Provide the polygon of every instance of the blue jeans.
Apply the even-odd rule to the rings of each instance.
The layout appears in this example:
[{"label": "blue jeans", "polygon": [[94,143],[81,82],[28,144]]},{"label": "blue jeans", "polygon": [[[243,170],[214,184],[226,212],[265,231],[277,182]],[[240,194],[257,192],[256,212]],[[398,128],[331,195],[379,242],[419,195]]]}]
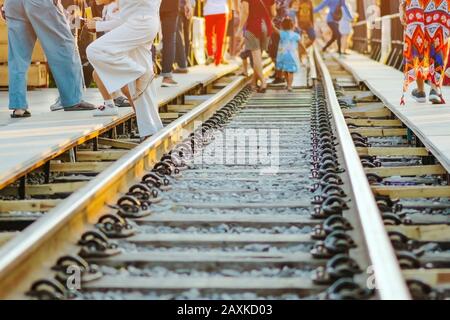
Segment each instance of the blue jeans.
[{"label": "blue jeans", "polygon": [[82,98],[82,70],[78,51],[73,37],[61,7],[56,0],[15,0],[6,2],[5,8],[8,30],[8,48],[9,92],[9,109],[28,109],[28,103],[26,98],[27,82],[27,74],[31,61],[32,52],[37,39],[39,39],[46,55],[52,73],[59,91],[62,105],[68,107],[78,104]]}]

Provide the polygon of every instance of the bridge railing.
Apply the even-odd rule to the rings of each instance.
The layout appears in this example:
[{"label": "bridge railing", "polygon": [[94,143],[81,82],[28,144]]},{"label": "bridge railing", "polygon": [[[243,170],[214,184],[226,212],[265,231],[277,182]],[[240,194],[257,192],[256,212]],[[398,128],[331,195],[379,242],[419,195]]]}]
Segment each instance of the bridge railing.
[{"label": "bridge railing", "polygon": [[404,38],[403,31],[404,29],[399,18],[399,14],[393,14],[377,18],[374,18],[369,21],[361,21],[354,24],[353,47],[354,50],[364,54],[370,55],[371,58],[400,70],[402,68],[403,60],[403,54]]}]

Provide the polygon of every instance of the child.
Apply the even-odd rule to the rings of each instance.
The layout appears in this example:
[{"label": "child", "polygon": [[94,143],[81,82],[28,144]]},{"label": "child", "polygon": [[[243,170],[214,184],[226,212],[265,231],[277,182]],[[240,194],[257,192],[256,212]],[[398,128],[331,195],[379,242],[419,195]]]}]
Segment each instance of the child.
[{"label": "child", "polygon": [[[118,0],[96,0],[96,5],[101,6],[103,5],[102,18],[96,17],[92,19],[87,21],[87,27],[91,30],[95,30],[95,32],[105,33],[110,31],[117,27],[121,24],[119,12]],[[120,90],[112,94],[113,100],[116,107],[131,107],[129,91],[125,87],[124,94],[129,98],[125,98],[122,94]],[[95,71],[93,71],[93,78],[96,79],[97,75]]]},{"label": "child", "polygon": [[280,41],[278,50],[277,61],[277,69],[283,71],[287,82],[287,88],[288,92],[292,92],[293,76],[299,69],[299,65],[298,50],[301,45],[300,41],[302,37],[294,31],[295,25],[291,18],[287,17],[282,21],[282,30],[279,31],[280,37]]}]

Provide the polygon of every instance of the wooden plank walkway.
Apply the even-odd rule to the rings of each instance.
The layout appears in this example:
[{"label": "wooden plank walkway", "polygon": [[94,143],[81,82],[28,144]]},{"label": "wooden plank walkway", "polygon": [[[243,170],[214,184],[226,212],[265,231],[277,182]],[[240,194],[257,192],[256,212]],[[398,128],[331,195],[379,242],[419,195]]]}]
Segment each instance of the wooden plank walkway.
[{"label": "wooden plank walkway", "polygon": [[[58,95],[57,89],[38,89],[27,93],[33,117],[26,119],[11,119],[8,107],[8,92],[0,92],[0,188],[7,181],[15,177],[28,168],[33,167],[43,159],[51,157],[63,147],[69,146],[83,137],[109,126],[121,118],[132,116],[132,108],[121,108],[119,117],[92,117],[92,111],[80,112],[66,112],[62,111],[50,112],[49,106],[54,103]],[[224,66],[214,67],[198,66],[190,68],[190,74],[175,75],[175,80],[179,81],[179,86],[172,88],[160,88],[162,78],[158,76],[156,80],[159,104],[164,105],[171,101],[181,94],[185,93],[200,85],[208,85],[221,77],[238,69],[239,65],[234,63]],[[88,89],[85,95],[85,100],[98,105],[103,102],[97,89]]]},{"label": "wooden plank walkway", "polygon": [[[400,100],[402,92],[403,73],[391,67],[384,65],[365,56],[357,53],[353,53],[340,59],[336,54],[334,57],[346,70],[353,74],[357,81],[362,82],[401,120],[410,128],[448,171],[450,171],[450,87],[443,87],[443,94],[448,104],[443,105],[421,104],[415,102],[411,97],[409,92],[406,98],[406,106],[400,106]],[[413,83],[410,88],[410,91],[416,87]]]}]

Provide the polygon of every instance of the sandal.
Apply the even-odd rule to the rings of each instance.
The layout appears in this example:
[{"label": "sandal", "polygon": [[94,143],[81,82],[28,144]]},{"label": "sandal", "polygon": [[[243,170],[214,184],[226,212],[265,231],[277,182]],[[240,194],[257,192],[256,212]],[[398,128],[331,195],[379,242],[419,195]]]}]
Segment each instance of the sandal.
[{"label": "sandal", "polygon": [[31,117],[31,113],[27,110],[22,114],[21,115],[17,114],[16,113],[17,109],[16,111],[15,109],[11,115],[10,114],[11,118],[27,118]]}]

